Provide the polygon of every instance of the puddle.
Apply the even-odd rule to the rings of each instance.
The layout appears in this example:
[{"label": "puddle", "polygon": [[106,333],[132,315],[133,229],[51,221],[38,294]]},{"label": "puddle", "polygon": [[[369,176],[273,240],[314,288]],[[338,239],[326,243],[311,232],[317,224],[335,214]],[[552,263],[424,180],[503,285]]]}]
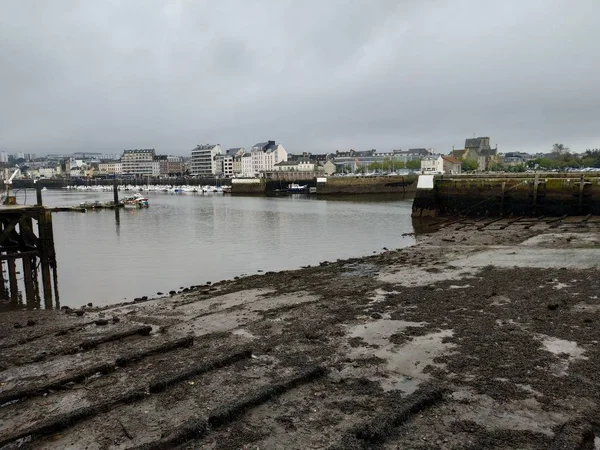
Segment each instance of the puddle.
[{"label": "puddle", "polygon": [[442,269],[438,272],[429,272],[426,267],[417,267],[413,266],[407,267],[403,266],[397,268],[397,271],[381,271],[378,280],[382,282],[399,285],[407,287],[411,287],[428,286],[443,281],[462,281],[469,278],[473,278],[478,275],[479,271],[470,269],[467,275],[463,267],[459,267],[457,263],[455,267],[449,267]]},{"label": "puddle", "polygon": [[236,329],[232,331],[233,336],[234,335],[236,335],[244,337],[251,339],[254,339],[255,337],[253,334],[248,331],[244,329]]},{"label": "puddle", "polygon": [[463,289],[472,287],[471,285],[467,284],[465,285],[451,285],[450,284],[449,289]]},{"label": "puddle", "polygon": [[394,344],[389,341],[390,336],[400,332],[408,327],[422,327],[426,323],[410,322],[395,320],[379,320],[367,324],[351,327],[348,333],[350,337],[361,337],[367,344],[380,346],[376,349],[360,347],[349,349],[352,357],[376,357],[384,360],[388,374],[384,377],[373,376],[369,377],[379,382],[384,390],[401,390],[408,394],[415,391],[420,383],[430,379],[430,375],[423,372],[424,368],[429,365],[443,368],[443,365],[433,363],[433,359],[446,353],[455,345],[451,343],[443,343],[442,340],[453,335],[453,330],[444,330],[427,334],[422,336],[414,336],[412,340],[399,345]]},{"label": "puddle", "polygon": [[389,339],[391,335],[400,332],[408,327],[421,327],[427,323],[423,322],[413,322],[398,320],[391,320],[383,319],[364,324],[357,325],[350,328],[349,336],[354,338],[358,337],[363,339],[367,344],[380,345],[385,345],[389,344]]},{"label": "puddle", "polygon": [[548,233],[535,236],[523,242],[522,245],[527,246],[547,247],[554,248],[561,246],[575,248],[595,247],[600,246],[600,234],[596,233],[576,233],[566,232],[564,233]]},{"label": "puddle", "polygon": [[586,350],[580,347],[575,341],[569,341],[545,335],[539,334],[535,336],[541,340],[544,349],[558,356],[564,355],[564,354],[568,355],[568,359],[559,361],[555,368],[558,376],[563,376],[567,375],[568,366],[572,362],[578,360],[586,360],[589,358],[584,355]]},{"label": "puddle", "polygon": [[346,271],[341,273],[341,277],[344,277],[368,276],[377,274],[380,270],[378,266],[372,264],[366,263],[352,263],[345,266]]},{"label": "puddle", "polygon": [[377,289],[376,289],[374,294],[369,303],[370,304],[375,304],[383,301],[386,299],[387,295],[392,295],[400,293],[397,291],[387,291],[383,289],[379,288]]},{"label": "puddle", "polygon": [[600,266],[600,249],[591,249],[587,248],[573,249],[523,248],[514,248],[510,248],[496,249],[477,253],[456,261],[452,264],[466,268],[482,268],[489,265],[508,268],[519,267],[548,268],[569,268],[584,269],[598,267]]}]

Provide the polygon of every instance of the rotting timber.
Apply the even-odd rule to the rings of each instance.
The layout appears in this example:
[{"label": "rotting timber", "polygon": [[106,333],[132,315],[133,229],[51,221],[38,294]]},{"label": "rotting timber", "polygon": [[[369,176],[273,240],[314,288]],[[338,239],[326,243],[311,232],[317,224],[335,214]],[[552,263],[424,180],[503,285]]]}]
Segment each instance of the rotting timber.
[{"label": "rotting timber", "polygon": [[0,449],[27,449],[256,449],[331,449],[504,450],[591,449],[600,416],[600,298],[600,216],[581,216],[564,218],[436,219],[438,231],[419,233],[416,246],[290,271],[264,273],[210,285],[194,286],[169,297],[83,310],[11,311],[0,315]]},{"label": "rotting timber", "polygon": [[[6,271],[0,266],[0,282],[2,298],[10,304],[16,304],[19,300],[19,280],[17,266],[19,260],[22,266],[22,278],[28,305],[35,307],[36,302],[40,299],[40,286],[38,278],[38,267],[41,274],[41,284],[43,291],[45,308],[53,308],[53,296],[58,304],[57,266],[54,242],[51,210],[41,206],[1,205],[0,210],[0,262],[2,266],[6,265]],[[9,288],[5,288],[7,282]]]}]

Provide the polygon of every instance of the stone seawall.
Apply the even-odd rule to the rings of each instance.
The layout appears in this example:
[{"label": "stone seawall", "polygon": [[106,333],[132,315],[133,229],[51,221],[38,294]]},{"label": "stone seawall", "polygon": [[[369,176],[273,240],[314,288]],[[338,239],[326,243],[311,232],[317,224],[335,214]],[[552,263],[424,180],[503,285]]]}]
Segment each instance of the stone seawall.
[{"label": "stone seawall", "polygon": [[598,174],[584,176],[577,174],[543,174],[535,175],[527,174],[526,176],[488,177],[467,176],[453,177],[442,177],[434,179],[434,189],[417,189],[413,207],[413,217],[440,216],[450,216],[454,215],[465,216],[531,216],[596,215],[600,214],[600,178]]},{"label": "stone seawall", "polygon": [[359,194],[401,193],[403,194],[416,192],[417,176],[411,175],[409,176],[379,177],[327,177],[325,182],[317,182],[317,195]]}]

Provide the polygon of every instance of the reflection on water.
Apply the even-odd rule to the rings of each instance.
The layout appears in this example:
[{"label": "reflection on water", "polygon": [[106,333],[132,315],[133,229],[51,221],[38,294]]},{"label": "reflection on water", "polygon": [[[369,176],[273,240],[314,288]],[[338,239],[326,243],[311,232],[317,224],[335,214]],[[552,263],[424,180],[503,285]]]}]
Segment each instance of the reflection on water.
[{"label": "reflection on water", "polygon": [[[403,247],[414,243],[411,213],[412,200],[376,196],[377,201],[353,198],[344,200],[301,197],[242,197],[238,196],[149,193],[150,208],[89,211],[85,213],[62,212],[53,214],[55,244],[58,262],[61,303],[73,307],[92,303],[100,306],[189,286],[263,271],[288,269],[317,264],[321,261],[366,255],[382,249]],[[84,201],[112,201],[112,193],[86,193],[63,191],[45,191],[44,204],[54,206],[76,205]],[[28,195],[28,202],[33,202],[36,196]]]}]

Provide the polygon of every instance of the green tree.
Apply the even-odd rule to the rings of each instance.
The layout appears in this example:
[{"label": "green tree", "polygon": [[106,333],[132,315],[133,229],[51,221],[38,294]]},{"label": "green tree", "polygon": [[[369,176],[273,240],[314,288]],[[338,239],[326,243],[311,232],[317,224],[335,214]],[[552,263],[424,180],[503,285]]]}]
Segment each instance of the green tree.
[{"label": "green tree", "polygon": [[405,165],[406,169],[415,170],[416,170],[420,169],[421,165],[421,161],[419,160],[414,160],[410,161],[407,161]]},{"label": "green tree", "polygon": [[553,146],[552,152],[556,157],[568,154],[570,153],[570,148],[561,143],[554,143]]},{"label": "green tree", "polygon": [[462,166],[461,168],[463,172],[470,172],[475,171],[478,169],[478,165],[477,161],[473,160],[466,160],[462,162]]}]

